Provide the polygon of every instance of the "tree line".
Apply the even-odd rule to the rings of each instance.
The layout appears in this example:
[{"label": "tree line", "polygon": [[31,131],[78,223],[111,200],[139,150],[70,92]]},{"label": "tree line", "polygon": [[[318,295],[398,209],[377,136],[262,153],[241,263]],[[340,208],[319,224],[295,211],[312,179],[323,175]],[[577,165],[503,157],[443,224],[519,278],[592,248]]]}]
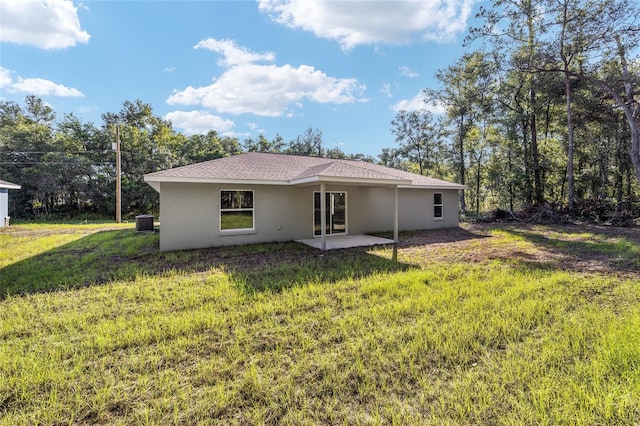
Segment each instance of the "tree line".
[{"label": "tree line", "polygon": [[[417,172],[458,180],[470,189],[461,194],[461,210],[481,211],[498,207],[512,211],[530,206],[550,205],[557,209],[571,210],[586,202],[609,202],[617,212],[637,204],[640,178],[640,105],[637,93],[640,80],[640,62],[638,56],[640,32],[640,7],[635,0],[494,0],[489,8],[481,8],[478,16],[481,26],[470,29],[466,42],[469,51],[451,65],[438,71],[435,76],[442,87],[423,89],[425,108],[419,111],[400,111],[390,124],[399,146],[384,150],[381,159],[390,166],[409,162]],[[446,112],[439,116],[430,112],[435,106]]]},{"label": "tree line", "polygon": [[37,96],[26,96],[23,106],[11,101],[0,102],[0,179],[20,184],[23,189],[11,192],[10,216],[27,219],[52,218],[111,218],[115,211],[115,152],[112,145],[116,139],[116,127],[121,141],[121,163],[122,215],[129,218],[141,213],[157,213],[159,209],[159,198],[156,192],[143,181],[144,174],[251,151],[271,152],[373,161],[371,156],[346,154],[337,148],[324,148],[321,131],[311,128],[287,143],[278,135],[271,141],[262,135],[240,141],[236,138],[219,135],[216,131],[188,136],[174,130],[170,122],[154,114],[152,106],[140,100],[124,102],[120,112],[103,114],[101,126],[82,121],[72,113],[57,121],[55,111]]}]

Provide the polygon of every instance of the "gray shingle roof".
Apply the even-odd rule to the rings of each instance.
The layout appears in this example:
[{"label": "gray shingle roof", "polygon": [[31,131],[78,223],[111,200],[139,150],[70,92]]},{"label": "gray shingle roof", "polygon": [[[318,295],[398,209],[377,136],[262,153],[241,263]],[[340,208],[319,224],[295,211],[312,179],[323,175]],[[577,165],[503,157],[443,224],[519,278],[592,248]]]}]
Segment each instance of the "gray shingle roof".
[{"label": "gray shingle roof", "polygon": [[360,162],[353,162],[357,164],[350,164],[342,159],[329,162],[308,168],[302,173],[293,179],[293,181],[302,179],[306,179],[314,177],[331,177],[357,179],[369,179],[392,180],[401,180],[401,178],[376,170],[370,170],[366,168],[360,167]]},{"label": "gray shingle roof", "polygon": [[316,181],[329,180],[333,181],[382,183],[386,184],[397,183],[400,187],[409,186],[457,189],[465,189],[463,185],[419,175],[366,162],[349,160],[267,153],[251,152],[157,172],[145,175],[145,182],[183,182],[195,181],[204,182],[209,181],[213,182],[226,181],[237,183],[244,181],[264,183],[294,184],[306,181]]}]

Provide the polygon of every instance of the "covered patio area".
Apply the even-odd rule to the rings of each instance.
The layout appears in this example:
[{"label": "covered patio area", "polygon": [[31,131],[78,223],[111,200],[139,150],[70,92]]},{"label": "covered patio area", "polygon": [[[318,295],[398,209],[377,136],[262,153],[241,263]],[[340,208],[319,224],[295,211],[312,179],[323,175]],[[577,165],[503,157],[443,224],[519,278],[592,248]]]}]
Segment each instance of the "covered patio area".
[{"label": "covered patio area", "polygon": [[[326,236],[326,246],[324,249],[328,250],[349,248],[354,247],[379,245],[388,244],[395,244],[394,240],[368,235],[336,235]],[[318,249],[323,249],[322,245],[323,243],[323,237],[297,240],[296,241]]]}]

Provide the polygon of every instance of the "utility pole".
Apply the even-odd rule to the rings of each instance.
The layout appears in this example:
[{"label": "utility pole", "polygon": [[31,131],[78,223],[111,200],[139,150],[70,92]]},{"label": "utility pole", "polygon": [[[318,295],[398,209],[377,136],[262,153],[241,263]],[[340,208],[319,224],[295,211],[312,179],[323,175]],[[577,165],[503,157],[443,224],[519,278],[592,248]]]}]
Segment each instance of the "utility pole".
[{"label": "utility pole", "polygon": [[116,154],[116,223],[121,223],[121,156],[120,145],[119,126],[116,126],[116,142],[115,146]]}]

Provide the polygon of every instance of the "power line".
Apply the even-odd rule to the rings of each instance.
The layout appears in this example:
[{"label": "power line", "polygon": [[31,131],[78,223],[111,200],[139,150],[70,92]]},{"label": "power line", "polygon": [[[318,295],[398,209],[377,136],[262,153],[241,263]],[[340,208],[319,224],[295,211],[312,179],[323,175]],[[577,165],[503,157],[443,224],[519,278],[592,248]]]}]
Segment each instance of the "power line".
[{"label": "power line", "polygon": [[[79,163],[71,161],[63,162],[39,161],[38,162],[34,161],[28,161],[30,162],[22,161],[10,162],[0,161],[0,165],[38,165],[42,164],[55,165],[77,164]],[[86,164],[90,165],[113,165],[113,162],[92,162]]]},{"label": "power line", "polygon": [[[0,151],[0,155],[23,154],[105,154],[109,154],[113,152],[112,150],[107,150],[103,151]],[[120,151],[123,153],[133,153],[130,151]]]}]

